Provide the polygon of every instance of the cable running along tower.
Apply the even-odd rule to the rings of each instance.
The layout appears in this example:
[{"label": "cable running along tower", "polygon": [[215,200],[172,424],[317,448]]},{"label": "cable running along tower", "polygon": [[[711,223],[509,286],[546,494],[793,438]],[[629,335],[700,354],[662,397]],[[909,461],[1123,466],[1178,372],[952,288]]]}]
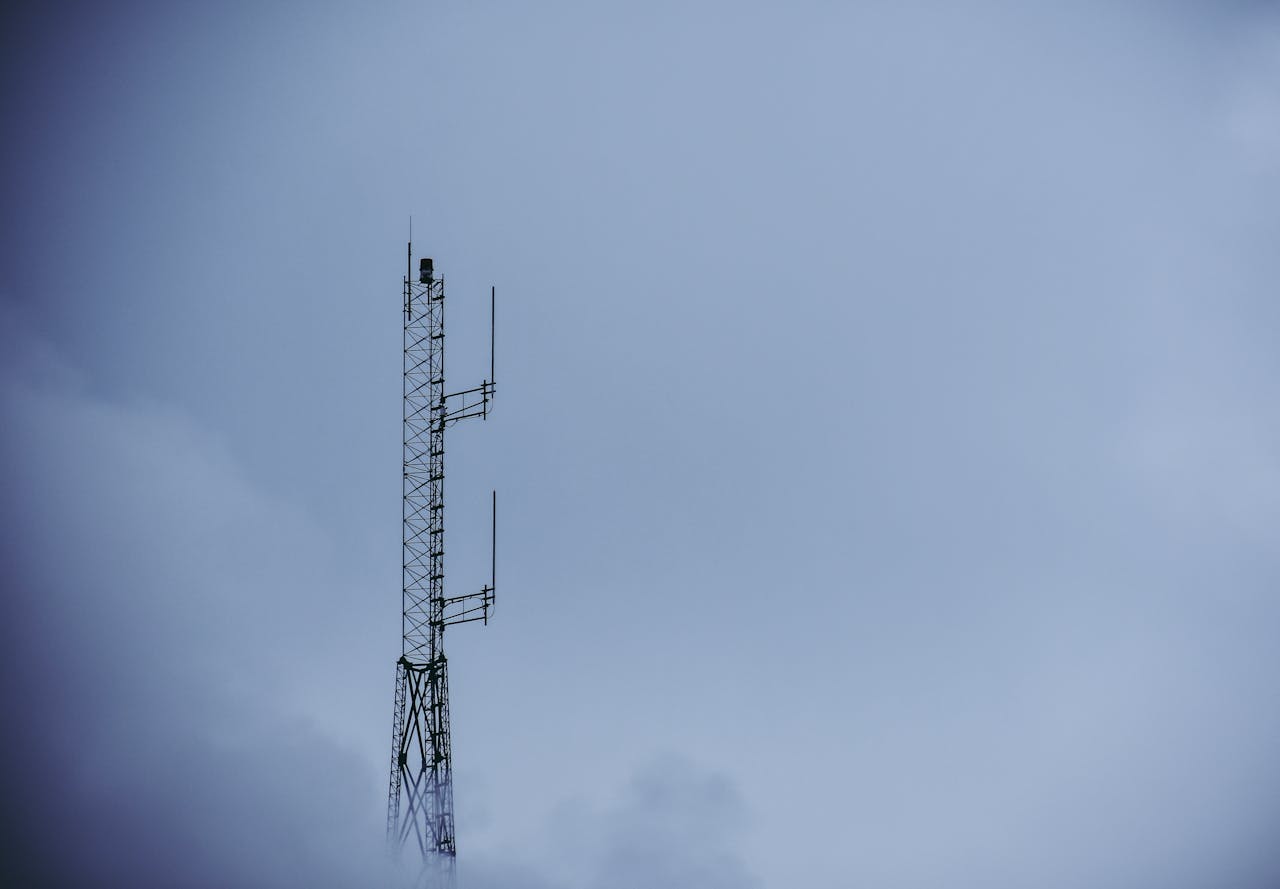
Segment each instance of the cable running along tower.
[{"label": "cable running along tower", "polygon": [[490,582],[478,591],[449,597],[444,588],[444,457],[446,428],[467,418],[487,418],[495,391],[493,354],[494,292],[491,288],[490,375],[477,387],[445,394],[444,278],[436,277],[431,258],[421,258],[417,280],[412,278],[412,249],[410,241],[404,289],[403,373],[402,654],[397,662],[387,826],[389,845],[416,889],[454,889],[456,851],[453,802],[447,664],[443,643],[446,626],[477,621],[487,623],[495,602],[496,570],[496,491],[493,496],[493,540]]}]

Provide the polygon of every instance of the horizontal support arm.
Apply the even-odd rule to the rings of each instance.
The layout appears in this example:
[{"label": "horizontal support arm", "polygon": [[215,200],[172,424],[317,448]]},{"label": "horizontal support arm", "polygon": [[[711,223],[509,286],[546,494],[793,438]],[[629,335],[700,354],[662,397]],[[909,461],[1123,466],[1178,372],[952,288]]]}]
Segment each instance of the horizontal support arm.
[{"label": "horizontal support arm", "polygon": [[[451,425],[461,420],[473,417],[487,418],[490,402],[497,390],[494,382],[486,380],[479,386],[446,395],[443,400],[444,407],[443,421],[446,426]],[[450,399],[459,399],[462,403],[450,408]]]},{"label": "horizontal support arm", "polygon": [[494,590],[492,586],[485,586],[481,591],[443,599],[443,617],[439,625],[446,626],[475,621],[482,621],[487,624],[490,612],[494,604]]}]

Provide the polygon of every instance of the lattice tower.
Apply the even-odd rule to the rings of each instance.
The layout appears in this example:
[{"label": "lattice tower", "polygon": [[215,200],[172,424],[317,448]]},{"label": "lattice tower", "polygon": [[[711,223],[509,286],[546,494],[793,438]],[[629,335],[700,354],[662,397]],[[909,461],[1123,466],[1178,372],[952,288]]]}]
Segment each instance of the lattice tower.
[{"label": "lattice tower", "polygon": [[[397,662],[387,825],[389,842],[413,889],[454,889],[456,850],[454,823],[447,661],[444,649],[444,631],[450,625],[479,621],[487,623],[495,603],[496,545],[492,548],[490,583],[477,592],[447,597],[444,584],[444,465],[446,429],[467,418],[487,418],[495,391],[493,355],[493,289],[491,293],[491,376],[473,389],[445,393],[445,291],[443,278],[435,275],[431,258],[421,259],[417,281],[412,278],[412,244],[404,286],[402,546],[402,654]],[[493,530],[496,544],[496,491],[493,496]]]}]

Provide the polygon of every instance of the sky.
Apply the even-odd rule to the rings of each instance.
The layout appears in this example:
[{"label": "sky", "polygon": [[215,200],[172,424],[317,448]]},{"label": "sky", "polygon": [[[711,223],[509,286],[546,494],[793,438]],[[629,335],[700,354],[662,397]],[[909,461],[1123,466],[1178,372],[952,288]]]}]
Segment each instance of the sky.
[{"label": "sky", "polygon": [[0,427],[3,743],[0,882],[37,887],[361,887],[391,884],[383,838],[400,596],[400,298],[410,215],[416,256],[432,256],[449,293],[449,379],[476,384],[487,374],[488,287],[498,288],[497,402],[491,418],[449,432],[447,584],[457,594],[487,581],[489,489],[500,495],[497,618],[448,632],[461,889],[965,889],[1268,889],[1280,884],[1280,694],[1280,412],[1280,300],[1280,5],[1264,2],[937,2],[135,3],[46,3],[0,13]]}]

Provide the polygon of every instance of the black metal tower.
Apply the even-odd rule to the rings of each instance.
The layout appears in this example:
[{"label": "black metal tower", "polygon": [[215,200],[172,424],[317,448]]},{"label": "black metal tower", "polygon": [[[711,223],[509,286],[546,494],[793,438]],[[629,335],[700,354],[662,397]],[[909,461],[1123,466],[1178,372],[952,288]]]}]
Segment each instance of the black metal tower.
[{"label": "black metal tower", "polygon": [[488,620],[496,597],[496,491],[493,496],[494,544],[490,582],[479,591],[451,597],[444,593],[444,458],[446,428],[464,419],[487,416],[495,392],[493,354],[493,289],[491,293],[491,357],[489,378],[474,388],[445,394],[444,280],[435,275],[431,258],[421,258],[417,281],[413,280],[411,242],[404,286],[403,447],[402,653],[397,663],[387,827],[391,849],[408,872],[413,889],[453,889],[456,851],[454,824],[447,665],[443,642],[447,625]]}]

